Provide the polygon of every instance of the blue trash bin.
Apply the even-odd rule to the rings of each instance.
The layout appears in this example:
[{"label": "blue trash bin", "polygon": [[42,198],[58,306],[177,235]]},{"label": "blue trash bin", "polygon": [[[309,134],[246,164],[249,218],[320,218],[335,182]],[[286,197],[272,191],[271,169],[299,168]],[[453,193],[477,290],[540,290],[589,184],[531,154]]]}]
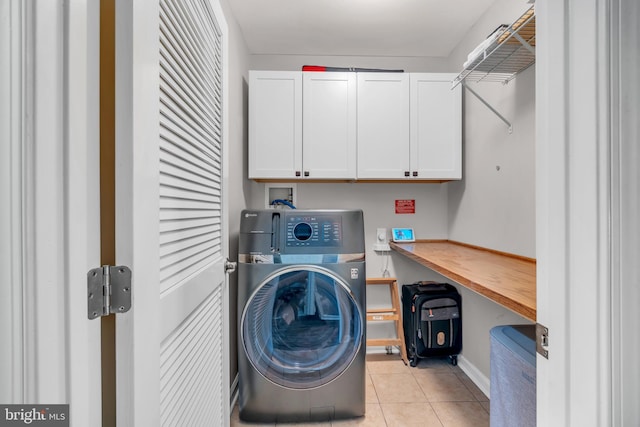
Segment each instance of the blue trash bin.
[{"label": "blue trash bin", "polygon": [[491,329],[490,372],[490,427],[536,427],[536,360],[535,325],[516,325],[514,326],[498,326]]}]

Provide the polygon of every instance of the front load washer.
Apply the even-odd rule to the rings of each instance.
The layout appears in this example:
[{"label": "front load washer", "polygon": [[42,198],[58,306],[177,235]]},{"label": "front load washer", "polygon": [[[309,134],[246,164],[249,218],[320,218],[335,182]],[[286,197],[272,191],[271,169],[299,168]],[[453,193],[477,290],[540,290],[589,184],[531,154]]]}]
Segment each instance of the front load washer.
[{"label": "front load washer", "polygon": [[238,325],[239,415],[242,420],[254,422],[275,422],[327,420],[363,416],[365,409],[365,301],[366,285],[363,215],[361,210],[244,210],[241,217],[238,265]]}]

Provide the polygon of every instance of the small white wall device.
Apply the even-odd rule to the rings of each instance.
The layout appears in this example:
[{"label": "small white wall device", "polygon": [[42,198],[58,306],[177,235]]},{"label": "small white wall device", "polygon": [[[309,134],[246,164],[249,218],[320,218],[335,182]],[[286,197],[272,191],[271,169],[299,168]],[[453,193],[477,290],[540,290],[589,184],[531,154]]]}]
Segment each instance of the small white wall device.
[{"label": "small white wall device", "polygon": [[374,245],[374,251],[390,251],[390,247],[388,243],[387,230],[386,228],[377,228],[376,233],[376,242]]},{"label": "small white wall device", "polygon": [[415,237],[413,228],[392,228],[392,240],[399,243],[408,242],[415,242]]}]

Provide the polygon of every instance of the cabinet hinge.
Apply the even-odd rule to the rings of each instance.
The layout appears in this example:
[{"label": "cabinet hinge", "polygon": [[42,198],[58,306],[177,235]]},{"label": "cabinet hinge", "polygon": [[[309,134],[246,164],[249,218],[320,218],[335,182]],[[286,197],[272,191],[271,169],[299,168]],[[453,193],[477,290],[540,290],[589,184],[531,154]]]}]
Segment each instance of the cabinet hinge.
[{"label": "cabinet hinge", "polygon": [[536,350],[539,354],[548,359],[549,357],[548,344],[549,346],[549,332],[548,328],[536,322]]},{"label": "cabinet hinge", "polygon": [[88,318],[93,319],[111,314],[127,312],[131,307],[131,270],[125,266],[104,266],[90,270],[87,274],[87,284]]}]

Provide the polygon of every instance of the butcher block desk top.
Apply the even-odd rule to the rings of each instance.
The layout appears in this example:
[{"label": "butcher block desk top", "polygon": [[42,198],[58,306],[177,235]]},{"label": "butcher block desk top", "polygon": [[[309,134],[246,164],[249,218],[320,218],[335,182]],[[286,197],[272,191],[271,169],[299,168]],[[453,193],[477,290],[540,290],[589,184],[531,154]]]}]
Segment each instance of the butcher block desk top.
[{"label": "butcher block desk top", "polygon": [[509,309],[534,322],[536,321],[536,260],[529,258],[447,240],[421,240],[414,243],[391,243],[391,248],[421,264]]}]

